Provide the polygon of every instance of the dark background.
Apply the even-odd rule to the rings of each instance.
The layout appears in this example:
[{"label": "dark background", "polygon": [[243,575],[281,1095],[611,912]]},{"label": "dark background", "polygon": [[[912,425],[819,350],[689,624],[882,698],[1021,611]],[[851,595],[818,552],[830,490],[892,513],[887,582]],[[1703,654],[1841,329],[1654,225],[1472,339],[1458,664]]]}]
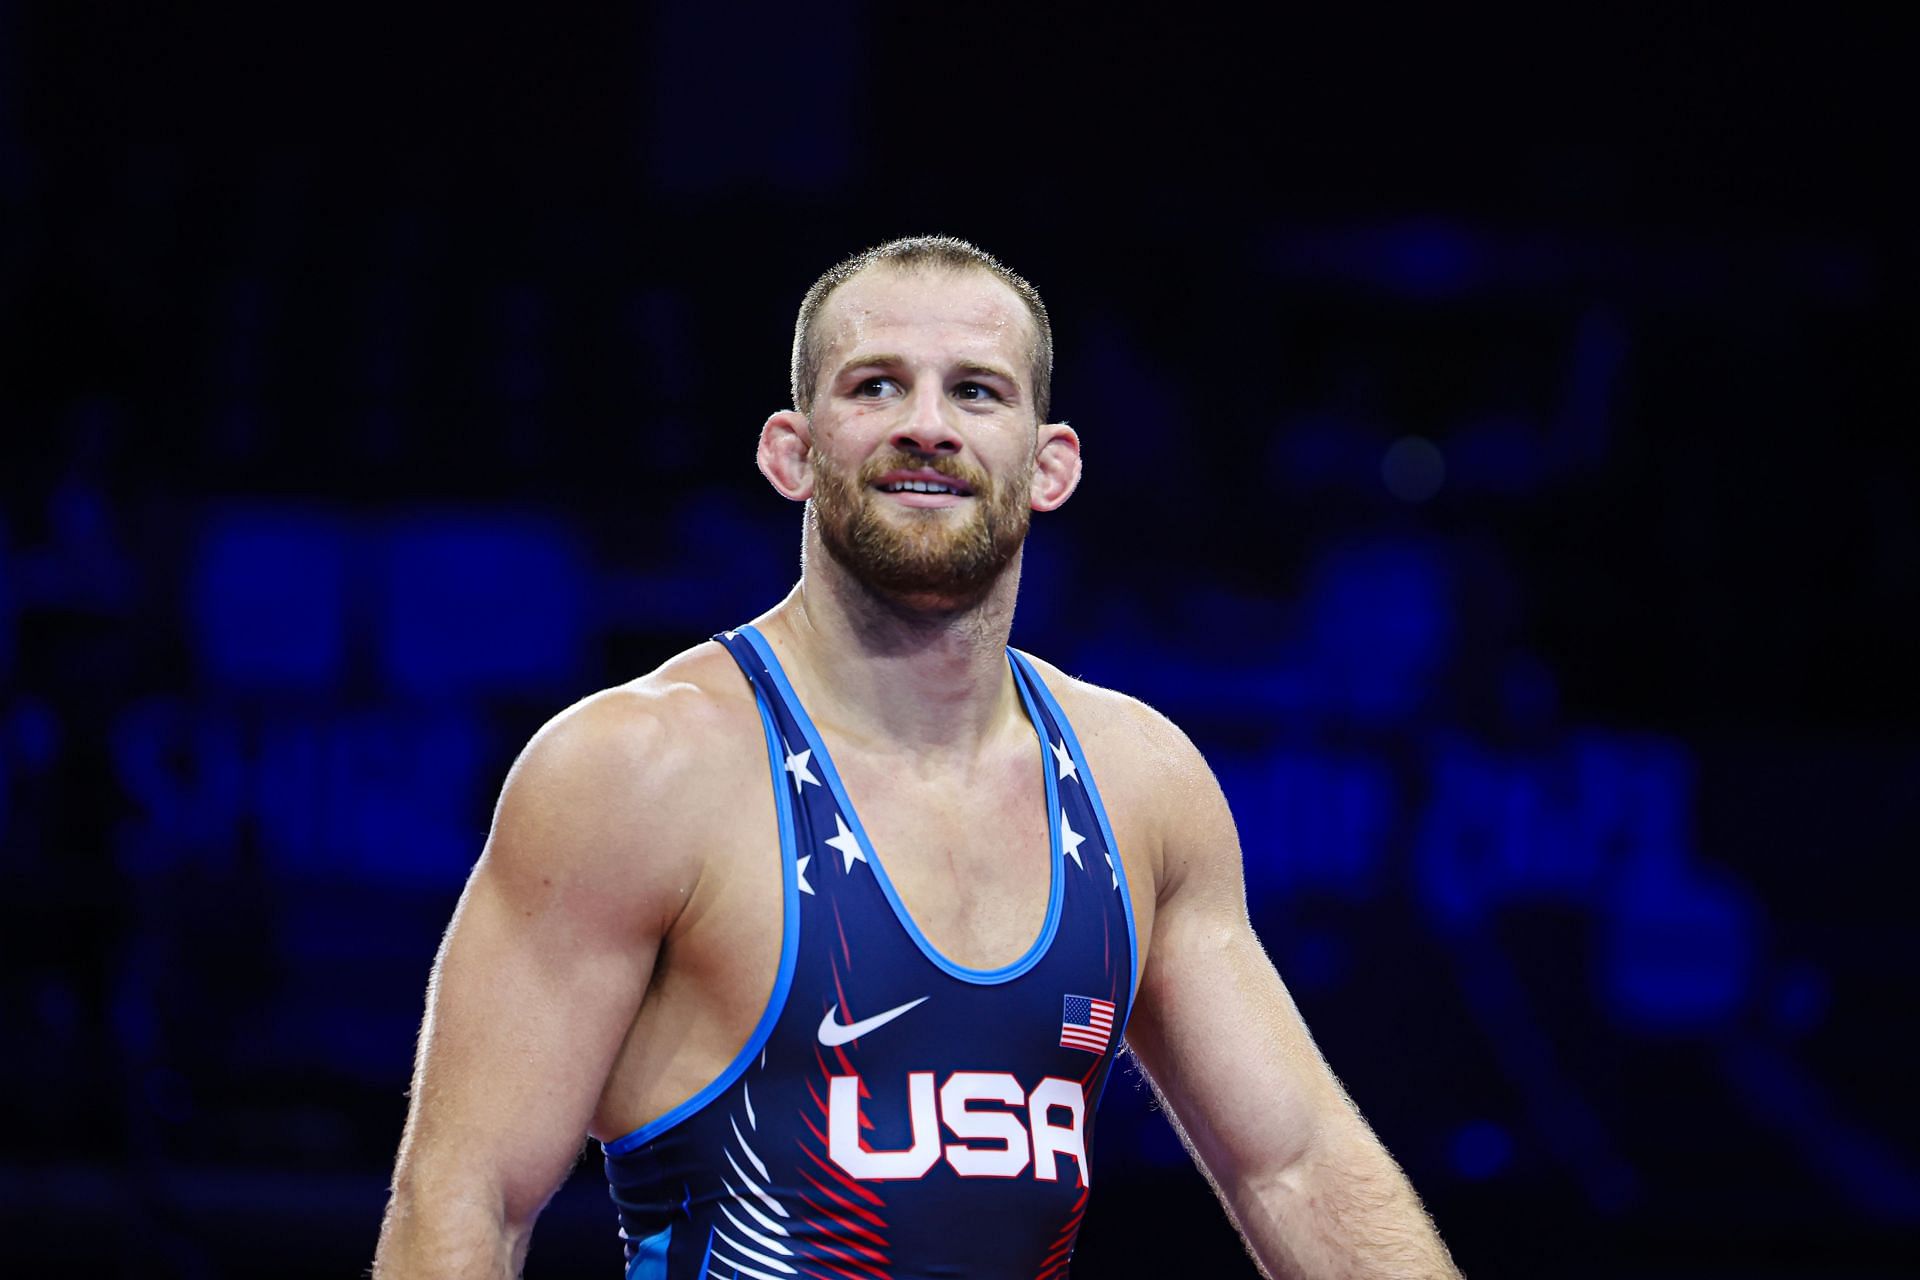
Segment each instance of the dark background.
[{"label": "dark background", "polygon": [[[350,1275],[371,1258],[429,961],[514,752],[558,708],[765,608],[795,577],[799,521],[751,468],[757,424],[783,405],[792,311],[811,277],[842,255],[894,235],[943,230],[977,239],[1041,287],[1058,328],[1057,409],[1086,439],[1087,481],[1064,513],[1037,521],[1015,642],[1171,713],[1213,759],[1241,823],[1255,918],[1327,1055],[1432,1207],[1468,1275],[1888,1277],[1912,1262],[1920,1217],[1908,864],[1920,834],[1920,743],[1912,676],[1920,634],[1920,488],[1913,465],[1916,209],[1910,194],[1913,47],[1890,17],[1553,7],[1533,16],[1311,9],[1250,22],[1200,7],[1123,20],[1110,6],[942,10],[837,0],[777,9],[673,3],[596,11],[206,4],[192,10],[0,1],[0,1227],[0,1255],[38,1275]],[[1079,1275],[1245,1274],[1251,1267],[1141,1086],[1109,1091]],[[528,1275],[615,1274],[613,1214],[590,1156],[535,1233]]]}]

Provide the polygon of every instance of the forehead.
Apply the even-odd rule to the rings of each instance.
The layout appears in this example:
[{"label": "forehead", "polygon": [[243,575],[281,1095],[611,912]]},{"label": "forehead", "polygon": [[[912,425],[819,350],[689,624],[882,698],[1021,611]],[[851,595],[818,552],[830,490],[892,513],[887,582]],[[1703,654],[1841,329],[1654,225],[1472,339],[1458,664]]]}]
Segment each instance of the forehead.
[{"label": "forehead", "polygon": [[864,353],[884,352],[916,358],[953,357],[1004,366],[1011,372],[1026,374],[1036,336],[1031,316],[1021,298],[997,276],[983,269],[897,268],[883,264],[863,271],[836,288],[817,317],[822,368],[829,371]]}]

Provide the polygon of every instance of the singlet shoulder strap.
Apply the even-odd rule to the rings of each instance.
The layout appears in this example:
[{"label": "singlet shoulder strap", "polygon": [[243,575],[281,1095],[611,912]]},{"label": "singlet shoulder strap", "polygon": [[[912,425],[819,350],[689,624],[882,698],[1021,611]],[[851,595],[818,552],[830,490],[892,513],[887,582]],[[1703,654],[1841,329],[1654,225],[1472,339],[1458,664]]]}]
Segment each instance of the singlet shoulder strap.
[{"label": "singlet shoulder strap", "polygon": [[712,638],[727,649],[763,701],[784,709],[780,688],[767,660],[749,639],[750,626],[715,634]]},{"label": "singlet shoulder strap", "polygon": [[647,1144],[701,1110],[733,1084],[765,1046],[785,1006],[793,979],[799,946],[799,915],[796,823],[790,790],[784,785],[785,769],[782,732],[774,709],[778,704],[778,691],[751,666],[752,648],[734,632],[713,637],[727,647],[753,684],[763,728],[779,831],[782,883],[782,946],[774,987],[756,1025],[738,1054],[715,1079],[683,1102],[640,1128],[602,1147],[609,1157],[619,1158]]},{"label": "singlet shoulder strap", "polygon": [[[1028,655],[1010,646],[1007,651],[1014,669],[1029,691],[1032,701],[1043,709],[1047,721],[1052,727],[1048,734],[1051,745],[1054,730],[1060,735],[1059,748],[1065,751],[1084,787],[1086,797],[1106,846],[1113,856],[1113,869],[1125,918],[1130,956],[1138,956],[1138,943],[1135,916],[1125,868],[1105,805],[1080,743],[1064,710],[1045,683]],[[1128,1009],[1137,993],[1138,972],[1136,964],[1130,976]]]}]

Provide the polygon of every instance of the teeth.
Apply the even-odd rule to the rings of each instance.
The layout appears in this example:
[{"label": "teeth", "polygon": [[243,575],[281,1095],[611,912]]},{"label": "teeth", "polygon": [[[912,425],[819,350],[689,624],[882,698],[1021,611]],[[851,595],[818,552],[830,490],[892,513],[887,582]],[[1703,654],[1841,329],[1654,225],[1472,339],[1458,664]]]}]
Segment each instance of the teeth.
[{"label": "teeth", "polygon": [[957,494],[958,490],[950,486],[923,481],[895,482],[883,487],[889,492],[944,493]]}]

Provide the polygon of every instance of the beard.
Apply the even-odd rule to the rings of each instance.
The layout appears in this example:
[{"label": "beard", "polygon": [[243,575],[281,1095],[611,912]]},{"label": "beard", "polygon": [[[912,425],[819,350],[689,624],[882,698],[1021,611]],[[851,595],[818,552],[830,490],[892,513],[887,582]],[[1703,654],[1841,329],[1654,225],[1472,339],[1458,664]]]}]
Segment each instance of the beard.
[{"label": "beard", "polygon": [[[954,459],[893,452],[869,460],[855,476],[843,471],[816,449],[810,455],[817,482],[811,508],[826,551],[859,581],[882,595],[964,604],[982,597],[1007,567],[1023,543],[1031,519],[1027,499],[1031,466],[998,487],[981,471]],[[931,470],[965,485],[973,494],[958,520],[951,508],[898,508],[888,513],[873,485],[894,470]]]}]

